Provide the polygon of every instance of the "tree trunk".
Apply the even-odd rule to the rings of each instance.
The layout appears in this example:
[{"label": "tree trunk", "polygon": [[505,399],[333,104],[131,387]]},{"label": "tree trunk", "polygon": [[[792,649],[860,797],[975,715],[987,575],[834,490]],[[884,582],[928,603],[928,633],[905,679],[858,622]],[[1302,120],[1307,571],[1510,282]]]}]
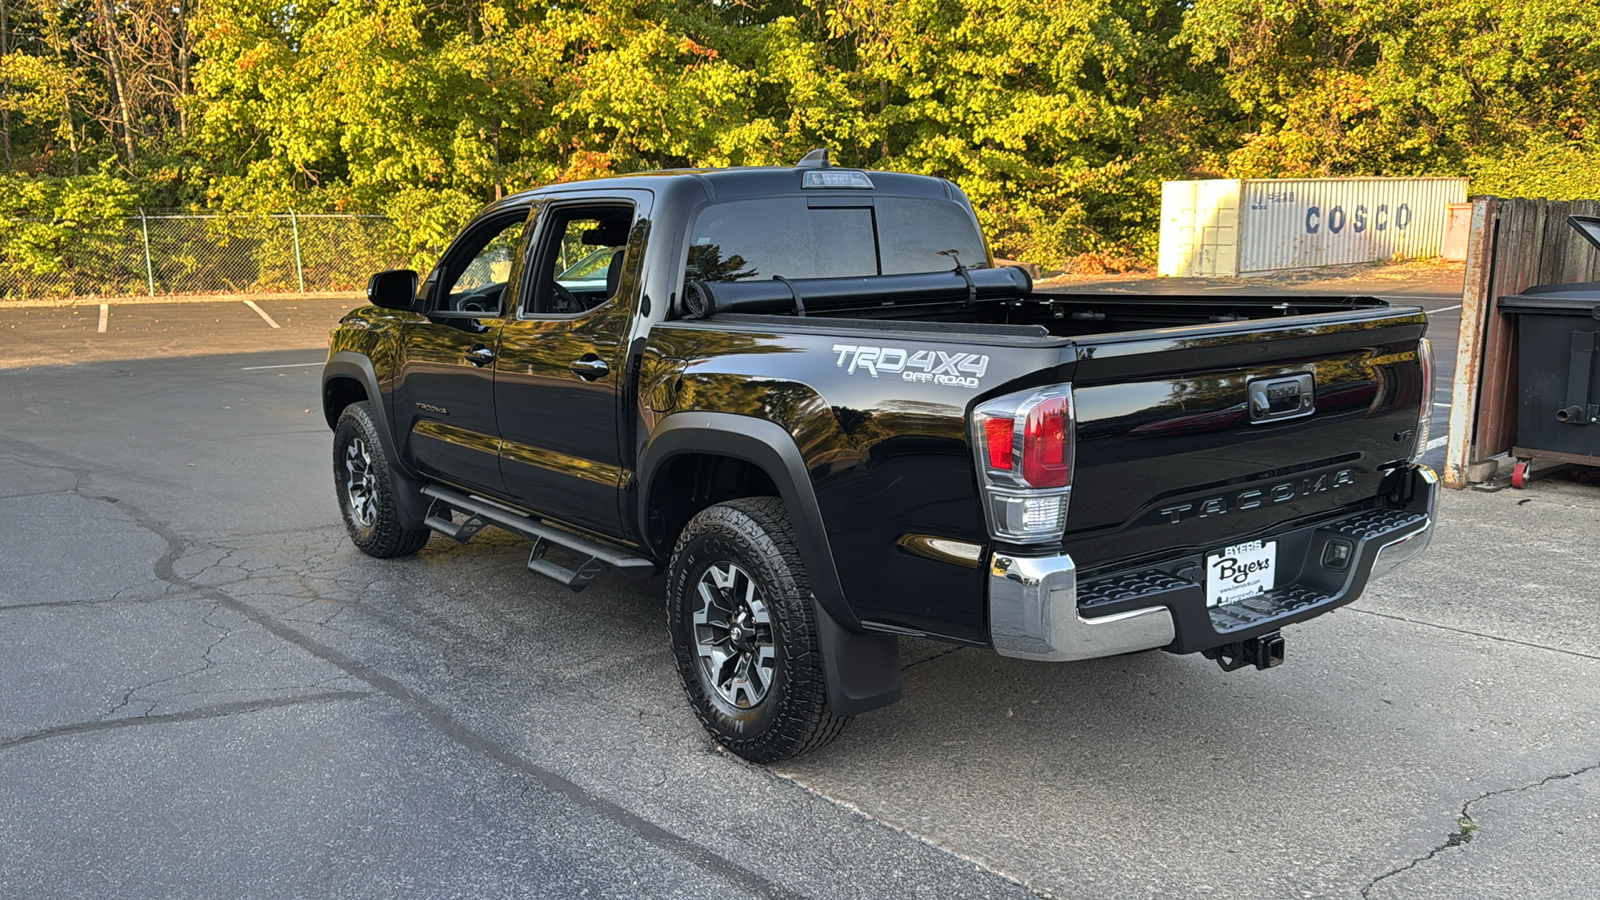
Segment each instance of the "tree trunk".
[{"label": "tree trunk", "polygon": [[[15,171],[12,149],[10,111],[8,106],[11,87],[8,77],[0,80],[0,132],[3,132],[4,156],[4,164],[8,173]],[[0,0],[0,61],[9,53],[9,30],[8,13],[5,0]]]},{"label": "tree trunk", "polygon": [[178,38],[179,88],[178,109],[180,137],[187,137],[187,121],[186,102],[189,92],[189,72],[190,58],[187,24],[187,0],[179,0],[177,7],[178,20],[177,25],[179,32]]},{"label": "tree trunk", "polygon": [[130,169],[134,164],[135,150],[132,120],[120,56],[120,44],[115,25],[115,13],[110,0],[101,0],[101,12],[108,67],[122,128],[124,145]]},{"label": "tree trunk", "polygon": [[81,176],[80,147],[80,140],[78,130],[72,116],[70,96],[64,102],[63,114],[72,154],[73,176]]},{"label": "tree trunk", "polygon": [[[879,85],[879,128],[884,127],[882,123],[887,106],[888,92],[888,81],[880,78]],[[890,148],[886,130],[883,134],[880,146],[880,159],[890,156]]]}]

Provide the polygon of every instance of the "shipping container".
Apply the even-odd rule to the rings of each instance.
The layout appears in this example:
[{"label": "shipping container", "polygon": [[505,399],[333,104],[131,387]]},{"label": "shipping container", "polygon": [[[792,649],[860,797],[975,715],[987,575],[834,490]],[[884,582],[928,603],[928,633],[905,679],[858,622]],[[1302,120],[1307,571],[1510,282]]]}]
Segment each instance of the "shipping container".
[{"label": "shipping container", "polygon": [[1172,276],[1233,276],[1398,258],[1415,258],[1441,255],[1450,205],[1465,201],[1467,178],[1318,178],[1314,179],[1228,179],[1166,182],[1163,186],[1159,273]]}]

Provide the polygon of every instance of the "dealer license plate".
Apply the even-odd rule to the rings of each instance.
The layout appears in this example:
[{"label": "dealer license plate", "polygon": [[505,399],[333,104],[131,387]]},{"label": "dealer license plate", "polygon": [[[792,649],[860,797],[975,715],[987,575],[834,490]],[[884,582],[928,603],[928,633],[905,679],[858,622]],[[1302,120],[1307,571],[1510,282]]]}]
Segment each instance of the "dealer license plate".
[{"label": "dealer license plate", "polygon": [[1206,597],[1208,607],[1227,605],[1273,589],[1275,585],[1276,561],[1276,542],[1255,541],[1228,547],[1207,555]]}]

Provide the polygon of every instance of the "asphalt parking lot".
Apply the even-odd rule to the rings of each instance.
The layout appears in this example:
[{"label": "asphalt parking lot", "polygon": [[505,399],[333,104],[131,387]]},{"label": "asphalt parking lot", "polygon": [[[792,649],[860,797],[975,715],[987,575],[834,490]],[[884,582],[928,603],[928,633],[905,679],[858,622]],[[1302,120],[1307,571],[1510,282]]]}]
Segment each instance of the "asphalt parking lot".
[{"label": "asphalt parking lot", "polygon": [[[1591,552],[1600,518],[1600,485],[1556,474],[1520,491],[1446,493],[1432,549],[1342,611],[1290,629],[1284,667],[1224,674],[1210,661],[1155,652],[1055,667],[907,640],[904,702],[861,717],[825,752],[765,770],[714,749],[682,700],[665,642],[659,583],[605,577],[577,595],[525,572],[526,544],[494,532],[461,547],[437,537],[417,558],[385,562],[364,558],[346,540],[333,496],[317,380],[326,334],[348,300],[266,300],[67,308],[0,308],[0,897],[302,896],[405,897],[1511,897],[1600,897],[1600,560]],[[1416,296],[1433,314],[1446,405],[1458,298]]]}]

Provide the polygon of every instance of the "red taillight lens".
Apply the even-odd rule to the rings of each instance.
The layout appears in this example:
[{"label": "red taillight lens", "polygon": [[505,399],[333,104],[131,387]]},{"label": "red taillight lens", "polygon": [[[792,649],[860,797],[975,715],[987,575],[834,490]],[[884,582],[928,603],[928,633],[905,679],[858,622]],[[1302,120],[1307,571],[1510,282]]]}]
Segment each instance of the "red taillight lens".
[{"label": "red taillight lens", "polygon": [[1071,399],[1072,384],[1065,383],[998,396],[978,405],[972,410],[969,428],[989,532],[997,540],[1032,545],[1047,545],[1062,540],[1065,530],[1076,434]]},{"label": "red taillight lens", "polygon": [[[1061,487],[1069,485],[1071,470],[1070,445],[1070,411],[1068,397],[1061,396],[1046,399],[1029,411],[1026,419],[1022,455],[1022,477],[1032,487]],[[994,451],[991,443],[991,459]],[[1011,430],[1008,422],[1007,433]]]},{"label": "red taillight lens", "polygon": [[990,469],[1003,470],[1011,470],[1013,466],[1013,452],[1014,420],[1009,418],[986,418],[984,424],[986,445]]}]

